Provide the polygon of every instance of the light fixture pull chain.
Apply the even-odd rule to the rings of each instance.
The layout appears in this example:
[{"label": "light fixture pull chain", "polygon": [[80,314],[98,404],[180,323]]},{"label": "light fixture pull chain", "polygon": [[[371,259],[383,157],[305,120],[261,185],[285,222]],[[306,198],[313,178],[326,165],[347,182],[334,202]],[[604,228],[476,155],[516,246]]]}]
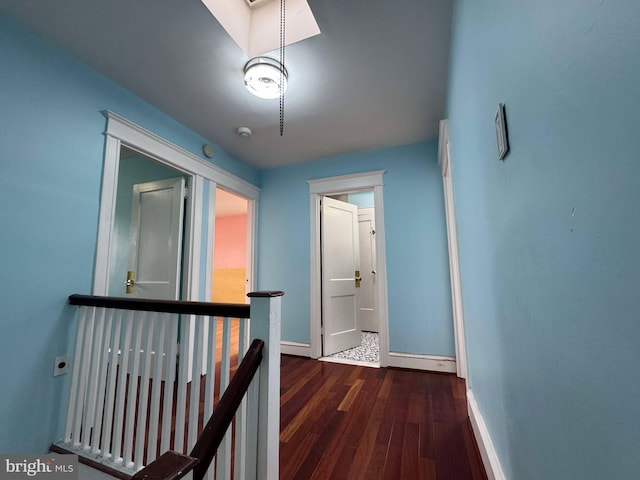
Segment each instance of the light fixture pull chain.
[{"label": "light fixture pull chain", "polygon": [[284,128],[284,87],[283,89],[284,82],[285,48],[285,15],[286,5],[285,0],[281,0],[280,5],[280,62],[281,66],[280,73],[280,136],[283,136]]}]

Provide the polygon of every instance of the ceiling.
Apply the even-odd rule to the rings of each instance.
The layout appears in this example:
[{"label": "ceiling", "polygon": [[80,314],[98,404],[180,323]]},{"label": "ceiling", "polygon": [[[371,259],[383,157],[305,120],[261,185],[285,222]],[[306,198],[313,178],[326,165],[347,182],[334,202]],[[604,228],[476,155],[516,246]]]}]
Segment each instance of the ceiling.
[{"label": "ceiling", "polygon": [[[285,96],[285,136],[279,136],[279,101],[255,98],[244,88],[242,71],[247,57],[199,0],[0,0],[0,9],[20,23],[54,43],[241,160],[261,169],[303,162],[341,154],[413,143],[437,137],[438,122],[444,115],[452,7],[453,0],[308,0],[322,34],[287,47],[285,64],[289,74],[289,87]],[[254,133],[250,139],[242,139],[235,132],[238,126],[249,126]],[[277,51],[268,56],[278,58]]]}]

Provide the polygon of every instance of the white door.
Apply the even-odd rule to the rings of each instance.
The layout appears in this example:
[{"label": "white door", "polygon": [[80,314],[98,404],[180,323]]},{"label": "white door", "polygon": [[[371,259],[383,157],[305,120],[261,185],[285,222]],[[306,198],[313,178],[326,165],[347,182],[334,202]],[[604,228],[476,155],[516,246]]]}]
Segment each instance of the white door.
[{"label": "white door", "polygon": [[361,330],[375,332],[379,332],[378,318],[376,307],[377,300],[375,295],[376,289],[376,262],[375,239],[375,221],[374,208],[360,208],[358,212],[360,256],[360,262],[362,282],[359,294],[358,309],[358,324]]},{"label": "white door", "polygon": [[322,256],[322,314],[324,331],[323,338],[323,354],[326,356],[361,345],[361,334],[357,322],[358,299],[359,281],[356,272],[360,271],[358,223],[358,210],[356,206],[327,197],[322,198],[321,230]]},{"label": "white door", "polygon": [[147,298],[175,300],[179,299],[184,208],[184,192],[185,180],[183,177],[138,184],[133,187],[127,291],[128,296]]}]

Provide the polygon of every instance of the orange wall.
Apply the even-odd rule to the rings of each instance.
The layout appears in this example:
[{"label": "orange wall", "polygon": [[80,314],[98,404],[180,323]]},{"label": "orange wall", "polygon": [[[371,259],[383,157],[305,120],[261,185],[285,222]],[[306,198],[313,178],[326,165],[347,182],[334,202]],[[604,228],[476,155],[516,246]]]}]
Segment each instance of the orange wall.
[{"label": "orange wall", "polygon": [[237,303],[246,303],[246,266],[247,260],[246,256],[247,244],[247,214],[216,218],[214,245],[214,263],[212,289],[212,301],[216,302]]},{"label": "orange wall", "polygon": [[246,257],[247,241],[247,214],[216,218],[215,228],[214,259],[214,269],[246,268],[247,261]]}]

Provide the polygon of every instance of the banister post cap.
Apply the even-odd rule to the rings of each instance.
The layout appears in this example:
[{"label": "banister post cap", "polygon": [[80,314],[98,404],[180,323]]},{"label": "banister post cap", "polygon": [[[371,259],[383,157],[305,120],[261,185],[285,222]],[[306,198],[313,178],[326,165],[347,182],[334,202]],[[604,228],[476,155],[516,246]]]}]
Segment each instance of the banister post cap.
[{"label": "banister post cap", "polygon": [[284,295],[284,292],[280,291],[255,291],[257,292],[252,292],[247,294],[248,297],[253,298],[260,298],[279,297]]}]

